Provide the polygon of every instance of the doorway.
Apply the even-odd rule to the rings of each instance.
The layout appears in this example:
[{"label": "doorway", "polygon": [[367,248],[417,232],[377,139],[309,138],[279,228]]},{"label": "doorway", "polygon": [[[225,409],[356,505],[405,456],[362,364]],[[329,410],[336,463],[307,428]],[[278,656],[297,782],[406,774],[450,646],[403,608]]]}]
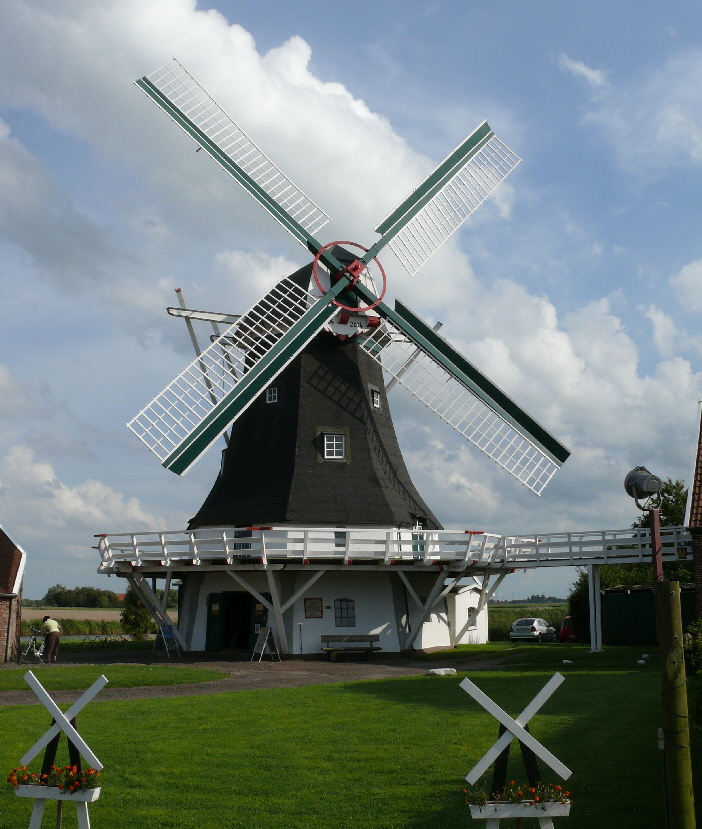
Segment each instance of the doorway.
[{"label": "doorway", "polygon": [[260,626],[265,625],[267,614],[265,607],[246,591],[225,591],[221,593],[213,593],[208,596],[207,605],[206,651],[239,650],[252,651]]}]

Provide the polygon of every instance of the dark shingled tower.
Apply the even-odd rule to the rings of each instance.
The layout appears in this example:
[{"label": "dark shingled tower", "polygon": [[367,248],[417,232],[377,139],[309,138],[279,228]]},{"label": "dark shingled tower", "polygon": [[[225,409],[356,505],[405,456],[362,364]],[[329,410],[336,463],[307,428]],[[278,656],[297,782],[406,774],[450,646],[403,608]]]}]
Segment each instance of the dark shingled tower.
[{"label": "dark shingled tower", "polygon": [[[320,333],[272,384],[277,400],[269,403],[265,392],[234,425],[229,446],[224,452],[220,474],[199,512],[190,522],[190,529],[208,526],[240,526],[293,524],[303,526],[390,526],[413,527],[419,520],[426,529],[442,528],[415,488],[404,463],[391,418],[380,367],[351,340],[342,341],[327,331]],[[343,434],[346,439],[346,460],[324,460],[324,433]]]},{"label": "dark shingled tower", "polygon": [[[380,366],[357,345],[355,337],[343,340],[326,330],[319,333],[234,424],[228,448],[223,451],[221,471],[207,499],[189,525],[189,529],[211,526],[257,526],[261,525],[411,527],[420,522],[425,529],[442,528],[413,485],[401,454],[389,409]],[[324,459],[324,434],[342,435],[345,439],[345,458],[341,461]],[[289,278],[307,288],[312,266],[306,266]],[[337,247],[334,254],[342,258],[354,257]]]}]

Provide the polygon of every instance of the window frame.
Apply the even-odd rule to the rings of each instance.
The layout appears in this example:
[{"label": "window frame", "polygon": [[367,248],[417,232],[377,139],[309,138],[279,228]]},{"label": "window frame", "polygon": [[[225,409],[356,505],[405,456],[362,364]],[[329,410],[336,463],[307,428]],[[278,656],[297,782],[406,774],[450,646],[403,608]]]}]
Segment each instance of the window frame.
[{"label": "window frame", "polygon": [[355,599],[339,598],[334,600],[334,605],[335,627],[357,627],[356,620]]},{"label": "window frame", "polygon": [[[315,442],[317,459],[318,463],[339,464],[351,464],[351,452],[350,431],[349,427],[331,426],[316,426],[315,430],[316,436]],[[332,438],[341,438],[343,445],[343,457],[327,455],[327,439]]]},{"label": "window frame", "polygon": [[323,435],[323,457],[325,461],[346,461],[346,435],[339,432],[325,432]]}]

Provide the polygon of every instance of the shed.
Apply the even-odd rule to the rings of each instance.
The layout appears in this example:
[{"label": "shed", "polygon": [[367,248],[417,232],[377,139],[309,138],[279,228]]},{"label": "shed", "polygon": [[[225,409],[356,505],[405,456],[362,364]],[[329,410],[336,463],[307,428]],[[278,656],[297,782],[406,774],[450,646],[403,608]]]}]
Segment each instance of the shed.
[{"label": "shed", "polygon": [[[602,609],[603,643],[607,645],[630,645],[653,646],[657,644],[654,591],[652,585],[628,585],[609,588],[602,591]],[[683,630],[696,619],[695,606],[695,593],[693,584],[681,584],[681,610]]]}]

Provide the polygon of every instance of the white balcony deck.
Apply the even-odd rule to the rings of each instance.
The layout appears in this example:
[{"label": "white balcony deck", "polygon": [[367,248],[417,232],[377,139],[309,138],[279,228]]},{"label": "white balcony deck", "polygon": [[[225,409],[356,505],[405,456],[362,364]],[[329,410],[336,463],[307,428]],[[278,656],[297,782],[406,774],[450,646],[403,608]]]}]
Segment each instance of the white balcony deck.
[{"label": "white balcony deck", "polygon": [[[504,536],[476,531],[420,531],[372,529],[300,528],[284,527],[237,529],[228,527],[181,531],[108,534],[97,536],[101,563],[98,569],[100,573],[123,572],[133,568],[178,570],[182,568],[228,566],[235,569],[285,564],[289,567],[372,566],[421,566],[444,565],[452,570],[499,571],[520,568],[636,563],[651,561],[650,534],[649,529],[569,532],[513,536]],[[691,535],[685,527],[662,528],[663,557],[666,562],[691,557]]]}]

